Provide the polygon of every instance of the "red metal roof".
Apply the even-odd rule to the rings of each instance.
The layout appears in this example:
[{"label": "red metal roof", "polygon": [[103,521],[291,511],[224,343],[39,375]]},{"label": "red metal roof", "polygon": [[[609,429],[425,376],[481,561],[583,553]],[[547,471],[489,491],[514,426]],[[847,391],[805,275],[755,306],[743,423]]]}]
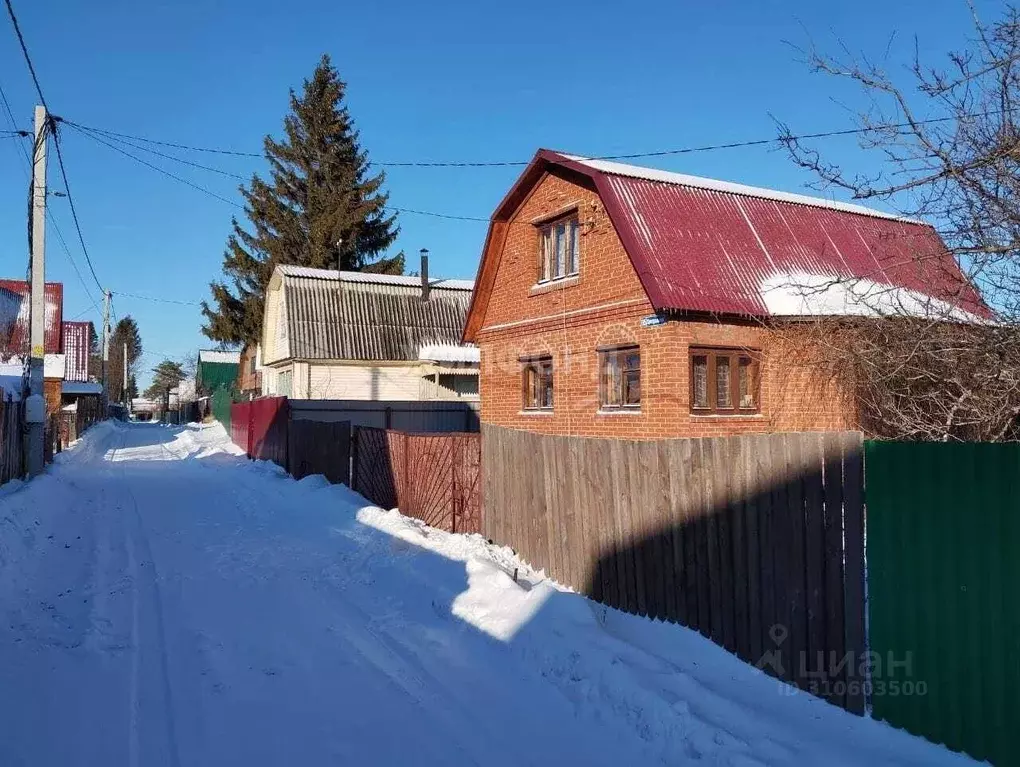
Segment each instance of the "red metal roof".
[{"label": "red metal roof", "polygon": [[85,382],[89,381],[89,360],[93,327],[91,322],[87,321],[63,323],[63,350],[65,357],[65,381],[72,381]]},{"label": "red metal roof", "polygon": [[[29,282],[19,280],[0,280],[0,353],[8,356],[29,354]],[[44,349],[46,353],[60,353],[62,349],[62,313],[63,291],[62,283],[46,283],[44,290]]]},{"label": "red metal roof", "polygon": [[[541,149],[494,213],[464,339],[472,340],[481,319],[473,304],[488,295],[496,267],[486,268],[490,246],[505,236],[505,225],[542,174],[554,165],[589,177],[596,188],[655,309],[761,316],[813,313],[815,306],[827,305],[821,313],[866,313],[852,303],[911,305],[916,311],[934,299],[983,318],[991,314],[931,225],[855,205],[600,160],[592,160]],[[827,295],[809,305],[819,283],[852,285],[838,301]]]}]

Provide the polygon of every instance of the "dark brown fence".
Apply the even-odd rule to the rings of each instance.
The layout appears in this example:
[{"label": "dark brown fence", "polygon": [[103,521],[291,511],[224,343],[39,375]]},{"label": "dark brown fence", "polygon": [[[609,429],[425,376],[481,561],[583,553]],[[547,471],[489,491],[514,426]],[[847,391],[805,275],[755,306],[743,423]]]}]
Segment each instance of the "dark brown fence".
[{"label": "dark brown fence", "polygon": [[103,406],[102,399],[98,396],[78,398],[75,411],[61,410],[54,414],[55,446],[58,451],[68,446],[79,438],[92,425],[103,419]]},{"label": "dark brown fence", "polygon": [[353,432],[353,489],[383,508],[398,507],[403,514],[417,518],[436,528],[461,533],[482,532],[480,495],[481,448],[478,434],[451,433],[439,434],[408,434],[369,427],[354,427]]},{"label": "dark brown fence", "polygon": [[23,475],[22,403],[13,401],[11,397],[0,394],[0,484]]},{"label": "dark brown fence", "polygon": [[631,441],[546,436],[483,425],[484,497],[484,534],[499,543],[509,544],[534,566],[599,601],[626,611],[685,624],[765,671],[860,714],[864,707],[864,680],[858,675],[864,647],[864,594],[861,435],[853,433],[756,435],[711,439]]},{"label": "dark brown fence", "polygon": [[311,421],[291,420],[288,427],[288,469],[291,475],[298,479],[313,474],[323,474],[332,483],[350,484],[350,455],[351,427],[349,422],[324,423]]}]

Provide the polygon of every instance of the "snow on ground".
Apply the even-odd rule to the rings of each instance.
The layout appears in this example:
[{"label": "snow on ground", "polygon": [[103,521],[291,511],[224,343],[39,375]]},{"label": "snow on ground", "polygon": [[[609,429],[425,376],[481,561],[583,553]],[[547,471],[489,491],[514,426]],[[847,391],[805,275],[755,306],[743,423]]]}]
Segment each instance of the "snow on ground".
[{"label": "snow on ground", "polygon": [[564,590],[477,536],[451,536],[371,505],[343,486],[329,486],[321,476],[294,481],[271,465],[245,461],[220,427],[106,424],[95,426],[43,476],[29,483],[10,483],[0,496],[0,765],[439,765],[620,764],[801,765],[963,764],[968,760],[873,721],[854,717],[770,679],[689,630],[618,613]]}]

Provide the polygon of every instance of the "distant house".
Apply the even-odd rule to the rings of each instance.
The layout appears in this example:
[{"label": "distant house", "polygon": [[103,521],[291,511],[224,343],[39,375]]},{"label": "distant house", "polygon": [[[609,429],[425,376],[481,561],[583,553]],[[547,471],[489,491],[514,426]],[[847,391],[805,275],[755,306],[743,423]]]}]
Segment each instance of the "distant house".
[{"label": "distant house", "polygon": [[[25,280],[0,280],[0,382],[8,394],[20,395],[18,380],[18,371],[23,369],[30,352],[30,284]],[[62,319],[63,311],[63,287],[61,283],[46,283],[44,287],[44,393],[49,414],[60,408],[65,363],[63,353]]]},{"label": "distant house", "polygon": [[487,235],[464,339],[481,347],[481,423],[547,433],[638,438],[711,436],[770,431],[831,430],[858,426],[857,416],[835,383],[806,366],[793,365],[774,322],[819,315],[853,315],[881,310],[853,290],[863,290],[875,299],[919,308],[939,302],[962,318],[987,317],[987,309],[931,226],[855,205],[540,150],[496,210]]},{"label": "distant house", "polygon": [[92,323],[88,321],[62,323],[62,344],[64,360],[64,378],[62,386],[61,401],[65,408],[85,399],[96,400],[102,399],[103,386],[90,375],[89,367],[92,351],[92,338],[94,331]]},{"label": "distant house", "polygon": [[478,395],[478,349],[460,341],[473,287],[472,281],[429,278],[424,268],[423,277],[395,276],[277,266],[267,288],[261,347],[261,389],[265,395],[284,395],[297,399],[410,400],[476,400]]},{"label": "distant house", "polygon": [[241,352],[238,372],[237,387],[240,399],[245,400],[255,399],[261,396],[262,382],[261,344],[246,344]]},{"label": "distant house", "polygon": [[228,428],[230,424],[230,408],[236,388],[240,356],[240,351],[200,350],[196,373],[195,386],[200,417],[211,416]]}]

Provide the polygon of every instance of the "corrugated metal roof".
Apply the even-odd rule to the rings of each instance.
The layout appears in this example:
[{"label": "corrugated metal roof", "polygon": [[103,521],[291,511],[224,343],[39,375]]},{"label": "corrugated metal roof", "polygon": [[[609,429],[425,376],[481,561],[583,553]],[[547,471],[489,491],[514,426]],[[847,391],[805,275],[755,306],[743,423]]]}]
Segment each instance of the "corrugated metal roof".
[{"label": "corrugated metal roof", "polygon": [[458,344],[471,295],[470,281],[430,280],[429,298],[423,301],[419,279],[322,270],[299,270],[294,267],[278,267],[283,275],[282,285],[291,357],[309,359],[366,360],[418,360],[419,348],[426,344]]},{"label": "corrugated metal roof", "polygon": [[[0,354],[8,355],[29,353],[29,338],[30,334],[29,319],[29,282],[21,280],[0,280]],[[44,287],[44,352],[49,353],[60,353],[62,349],[62,313],[63,291],[62,283],[46,283]]]},{"label": "corrugated metal roof", "polygon": [[[931,226],[859,206],[602,161],[586,160],[543,150],[538,158],[591,175],[654,308],[763,316],[771,314],[767,292],[787,280],[791,288],[806,275],[829,280],[860,280],[948,303],[982,318],[990,312]],[[806,300],[813,288],[804,286]]]},{"label": "corrugated metal roof", "polygon": [[923,223],[894,213],[880,211],[856,204],[823,198],[786,192],[725,181],[603,160],[589,159],[582,156],[563,155],[568,158],[593,169],[608,174],[626,176],[651,181],[660,181],[666,183],[761,198],[825,208],[875,217]]},{"label": "corrugated metal roof", "polygon": [[[373,284],[392,285],[414,287],[421,287],[421,277],[402,275],[389,275],[360,272],[317,269],[308,267],[289,265],[281,265],[276,268],[285,276]],[[473,289],[474,282],[470,280],[446,279],[433,278],[429,280],[430,286],[469,291]]]},{"label": "corrugated metal roof", "polygon": [[91,348],[92,323],[87,321],[79,322],[64,322],[62,331],[63,337],[63,346],[65,357],[65,381],[84,382],[89,381],[89,355]]}]

